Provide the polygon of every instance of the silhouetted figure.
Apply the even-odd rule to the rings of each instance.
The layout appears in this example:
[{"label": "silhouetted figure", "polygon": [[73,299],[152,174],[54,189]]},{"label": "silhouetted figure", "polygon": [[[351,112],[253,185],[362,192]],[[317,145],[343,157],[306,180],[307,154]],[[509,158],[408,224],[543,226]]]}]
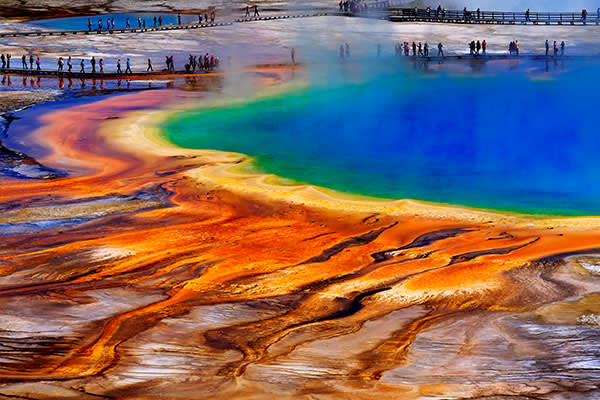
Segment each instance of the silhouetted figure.
[{"label": "silhouetted figure", "polygon": [[416,42],[413,41],[412,44],[412,53],[413,57],[416,57],[417,53],[416,46]]},{"label": "silhouetted figure", "polygon": [[565,42],[563,41],[562,40],[560,46],[561,54],[559,55],[564,56],[565,46]]},{"label": "silhouetted figure", "polygon": [[71,56],[69,56],[67,62],[68,72],[71,73],[72,71],[72,60]]},{"label": "silhouetted figure", "polygon": [[482,45],[482,54],[485,55],[486,55],[487,49],[487,44],[486,40],[483,40]]},{"label": "silhouetted figure", "polygon": [[80,73],[85,73],[85,60],[83,59],[81,59],[80,64]]},{"label": "silhouetted figure", "polygon": [[127,73],[131,74],[132,72],[131,67],[131,63],[129,58],[127,58],[126,63],[126,69],[125,73]]},{"label": "silhouetted figure", "polygon": [[547,57],[549,54],[549,42],[547,39],[545,42],[545,56]]},{"label": "silhouetted figure", "polygon": [[99,63],[99,72],[102,73],[104,72],[104,63],[103,58],[100,58]]},{"label": "silhouetted figure", "polygon": [[59,57],[58,62],[58,70],[56,70],[60,73],[63,72],[64,64],[63,58],[61,57]]},{"label": "silhouetted figure", "polygon": [[30,54],[29,61],[31,71],[32,70],[33,70],[34,59],[33,54]]},{"label": "silhouetted figure", "polygon": [[94,56],[92,56],[91,61],[92,73],[96,73],[96,61]]},{"label": "silhouetted figure", "polygon": [[[247,19],[250,15],[250,8],[248,5],[246,8],[246,12],[245,16]],[[341,2],[340,3],[341,5]]]},{"label": "silhouetted figure", "polygon": [[150,58],[148,58],[147,68],[147,72],[153,72],[152,62]]},{"label": "silhouetted figure", "polygon": [[27,60],[26,55],[23,55],[22,58],[22,67],[23,69],[27,69]]},{"label": "silhouetted figure", "polygon": [[6,55],[7,61],[7,68],[10,69],[11,67],[10,68],[11,55],[9,54]]},{"label": "silhouetted figure", "polygon": [[130,28],[130,20],[128,16],[126,19],[126,28]]},{"label": "silhouetted figure", "polygon": [[2,69],[5,69],[6,67],[6,59],[4,53],[2,53],[0,57],[0,61],[2,62]]},{"label": "silhouetted figure", "polygon": [[122,73],[121,65],[121,61],[119,58],[117,61],[117,73]]},{"label": "silhouetted figure", "polygon": [[438,56],[444,57],[443,44],[440,42],[438,45]]},{"label": "silhouetted figure", "polygon": [[558,54],[558,45],[557,41],[554,41],[553,46],[553,50],[554,56],[555,58]]},{"label": "silhouetted figure", "polygon": [[254,5],[254,17],[257,18],[255,17],[260,17],[258,9],[258,6],[256,5]]},{"label": "silhouetted figure", "polygon": [[179,13],[177,17],[178,21],[178,25],[179,25],[183,24],[181,22],[181,16]]}]

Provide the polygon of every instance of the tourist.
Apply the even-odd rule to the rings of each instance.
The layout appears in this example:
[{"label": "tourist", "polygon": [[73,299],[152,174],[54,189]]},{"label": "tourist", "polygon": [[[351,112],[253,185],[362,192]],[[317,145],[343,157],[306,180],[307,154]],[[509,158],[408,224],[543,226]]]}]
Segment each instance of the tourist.
[{"label": "tourist", "polygon": [[416,48],[417,50],[416,42],[413,41],[412,44],[412,56],[415,57],[417,56],[417,52]]},{"label": "tourist", "polygon": [[72,71],[72,60],[71,56],[69,56],[67,62],[68,72],[71,73]]},{"label": "tourist", "polygon": [[166,67],[167,65],[167,70],[170,70],[170,61],[169,56],[164,56],[166,57],[165,59]]},{"label": "tourist", "polygon": [[409,56],[410,54],[410,46],[408,42],[405,42],[405,56]]},{"label": "tourist", "polygon": [[514,45],[515,49],[515,52],[518,57],[519,55],[519,44],[518,40],[516,40]]},{"label": "tourist", "polygon": [[130,19],[128,16],[126,19],[126,28],[130,28]]},{"label": "tourist", "polygon": [[138,27],[141,28],[142,28],[142,21],[141,17],[138,16]]},{"label": "tourist", "polygon": [[[342,12],[343,10],[343,1],[340,0],[339,5],[339,11]],[[247,8],[248,10],[248,7]]]},{"label": "tourist", "polygon": [[92,73],[96,73],[96,61],[94,56],[92,56],[91,61]]},{"label": "tourist", "polygon": [[549,53],[549,42],[547,39],[545,42],[545,56],[548,57]]},{"label": "tourist", "polygon": [[254,15],[255,19],[256,17],[260,17],[258,9],[258,7],[255,3],[254,8]]},{"label": "tourist", "polygon": [[107,17],[107,30],[110,30],[111,28],[111,21],[109,17]]},{"label": "tourist", "polygon": [[438,56],[444,57],[443,44],[440,42],[438,45]]},{"label": "tourist", "polygon": [[560,45],[561,53],[561,54],[559,55],[564,56],[565,44],[564,40],[563,42],[562,40]]},{"label": "tourist", "polygon": [[146,24],[145,19],[142,19],[142,29],[145,30],[146,28]]},{"label": "tourist", "polygon": [[91,32],[92,30],[92,26],[93,26],[92,22],[90,18],[88,18],[88,31]]},{"label": "tourist", "polygon": [[476,55],[479,55],[481,50],[481,44],[479,40],[477,40],[476,45]]},{"label": "tourist", "polygon": [[26,70],[27,68],[27,58],[25,54],[22,57],[22,68]]},{"label": "tourist", "polygon": [[34,59],[33,54],[30,54],[29,61],[31,71],[32,70],[33,70]]},{"label": "tourist", "polygon": [[204,63],[205,69],[207,69],[208,70],[210,66],[210,57],[208,53],[206,53],[204,57]]},{"label": "tourist", "polygon": [[290,51],[292,63],[294,65],[296,64],[295,55],[295,49],[293,48],[291,48],[291,51]]},{"label": "tourist", "polygon": [[423,56],[422,45],[422,44],[420,41],[418,44],[418,56],[421,57]]},{"label": "tourist", "polygon": [[122,73],[121,65],[121,61],[119,58],[117,61],[117,73]]},{"label": "tourist", "polygon": [[62,57],[59,57],[58,62],[58,68],[57,72],[61,73],[63,72],[64,62]]},{"label": "tourist", "polygon": [[129,73],[130,74],[132,73],[131,66],[130,58],[127,58],[126,63],[126,69],[125,73]]},{"label": "tourist", "polygon": [[585,25],[586,22],[587,16],[587,9],[583,9],[582,12],[582,21]]},{"label": "tourist", "polygon": [[150,58],[148,58],[147,63],[147,72],[153,72],[152,62]]},{"label": "tourist", "polygon": [[480,21],[481,16],[481,12],[480,8],[477,8],[476,13],[478,21],[479,19]]},{"label": "tourist", "polygon": [[181,16],[179,13],[177,16],[178,21],[178,25],[181,25]]},{"label": "tourist", "polygon": [[198,23],[201,24],[202,24],[202,14],[199,14],[198,17]]},{"label": "tourist", "polygon": [[155,15],[153,18],[153,25],[156,29],[157,25],[157,18]]},{"label": "tourist", "polygon": [[195,72],[196,67],[197,63],[197,57],[190,54],[190,62],[192,71]]},{"label": "tourist", "polygon": [[206,23],[208,23],[209,17],[207,12],[205,12],[204,15],[204,19]]},{"label": "tourist", "polygon": [[0,61],[2,62],[2,69],[5,69],[6,67],[6,59],[4,53],[2,53],[0,57]]},{"label": "tourist", "polygon": [[529,22],[530,20],[530,9],[528,8],[525,13],[525,18],[526,22]]},{"label": "tourist", "polygon": [[99,63],[100,73],[104,73],[104,63],[103,58],[100,58]]},{"label": "tourist", "polygon": [[211,24],[212,23],[214,23],[215,19],[215,11],[212,11],[210,17]]},{"label": "tourist", "polygon": [[469,43],[470,55],[472,55],[473,56],[475,52],[475,43],[476,42],[472,41]]},{"label": "tourist", "polygon": [[101,18],[99,18],[98,21],[98,30],[99,32],[102,30],[102,26],[103,27]]},{"label": "tourist", "polygon": [[114,30],[115,28],[115,20],[113,16],[111,19],[111,25]]},{"label": "tourist", "polygon": [[162,26],[163,19],[162,16],[159,16],[158,18],[159,26]]},{"label": "tourist", "polygon": [[80,68],[80,73],[85,73],[85,60],[83,59],[81,59],[80,64],[81,70]]},{"label": "tourist", "polygon": [[482,54],[485,55],[486,55],[487,49],[487,44],[486,40],[483,40],[482,45]]},{"label": "tourist", "polygon": [[427,57],[429,56],[429,46],[427,42],[425,42],[424,47],[424,56]]},{"label": "tourist", "polygon": [[[250,8],[247,4],[245,18],[249,18],[250,14]],[[340,0],[340,12],[342,5],[341,7],[342,2]]]},{"label": "tourist", "polygon": [[6,56],[7,62],[7,68],[10,69],[11,54],[8,54],[8,52]]},{"label": "tourist", "polygon": [[553,46],[554,57],[556,57],[558,54],[558,45],[557,41],[554,41]]},{"label": "tourist", "polygon": [[38,55],[36,58],[36,70],[39,71],[41,70],[41,61]]}]

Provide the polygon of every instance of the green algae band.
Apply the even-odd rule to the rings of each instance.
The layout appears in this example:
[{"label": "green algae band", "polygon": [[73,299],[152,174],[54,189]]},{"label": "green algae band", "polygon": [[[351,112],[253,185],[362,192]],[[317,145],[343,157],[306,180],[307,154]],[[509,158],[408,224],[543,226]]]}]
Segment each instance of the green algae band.
[{"label": "green algae band", "polygon": [[350,193],[392,199],[404,198],[531,214],[570,215],[600,215],[600,199],[597,125],[598,93],[597,68],[587,65],[578,65],[571,71],[549,79],[534,79],[511,73],[474,77],[440,75],[434,76],[381,76],[360,84],[315,85],[283,94],[218,106],[208,106],[172,115],[162,126],[166,138],[182,147],[242,153],[252,156],[257,170],[293,180]]}]

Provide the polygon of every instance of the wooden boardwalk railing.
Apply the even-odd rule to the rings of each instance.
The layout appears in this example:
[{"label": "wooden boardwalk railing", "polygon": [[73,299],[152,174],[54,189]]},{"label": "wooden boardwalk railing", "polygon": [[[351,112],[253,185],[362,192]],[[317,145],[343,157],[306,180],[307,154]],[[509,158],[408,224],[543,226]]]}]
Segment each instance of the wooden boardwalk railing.
[{"label": "wooden boardwalk railing", "polygon": [[389,7],[387,11],[389,19],[396,22],[424,22],[466,24],[505,24],[512,25],[516,24],[549,25],[598,25],[600,22],[600,16],[597,12],[584,16],[581,12],[577,13],[573,12],[530,12],[476,11],[470,10],[465,13],[463,10],[450,10],[439,12],[435,9],[420,9],[396,7]]}]

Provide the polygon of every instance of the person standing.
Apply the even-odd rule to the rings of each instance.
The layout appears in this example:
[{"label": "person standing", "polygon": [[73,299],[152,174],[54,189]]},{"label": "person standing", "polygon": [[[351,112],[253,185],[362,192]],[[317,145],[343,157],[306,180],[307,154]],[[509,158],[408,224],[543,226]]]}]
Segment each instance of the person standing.
[{"label": "person standing", "polygon": [[[250,14],[250,8],[247,4],[246,8],[246,12],[245,17],[248,18],[249,18]],[[340,1],[340,12],[341,10],[341,4],[342,4]]]},{"label": "person standing", "polygon": [[481,44],[479,40],[477,40],[476,45],[476,50],[475,54],[478,55],[480,54],[481,48]]},{"label": "person standing", "polygon": [[130,28],[130,20],[128,16],[126,19],[126,28]]},{"label": "person standing", "polygon": [[140,28],[141,30],[142,26],[142,19],[139,15],[138,18],[138,28]]},{"label": "person standing", "polygon": [[412,44],[412,56],[415,57],[416,57],[417,53],[416,50],[417,52],[416,48],[417,50],[416,42],[413,41]]},{"label": "person standing", "polygon": [[129,58],[127,58],[126,63],[126,69],[125,73],[129,73],[130,74],[132,73],[131,66],[131,62]]},{"label": "person standing", "polygon": [[104,63],[103,58],[100,58],[99,63],[100,73],[103,73],[104,71],[103,66],[104,68]]},{"label": "person standing", "polygon": [[212,23],[214,23],[215,19],[216,16],[215,11],[212,11],[210,16],[211,22]]},{"label": "person standing", "polygon": [[29,61],[30,69],[33,70],[34,59],[33,54],[30,54]]},{"label": "person standing", "polygon": [[69,56],[67,62],[68,72],[71,73],[72,71],[72,60],[71,56]]},{"label": "person standing", "polygon": [[142,29],[145,30],[146,28],[146,24],[145,19],[142,19]]},{"label": "person standing", "polygon": [[38,55],[36,58],[36,70],[39,71],[41,70],[41,61]]},{"label": "person standing", "polygon": [[91,61],[92,73],[96,73],[96,61],[94,56],[92,56]]},{"label": "person standing", "polygon": [[178,25],[181,25],[181,16],[179,13],[177,17],[178,21]]},{"label": "person standing", "polygon": [[2,53],[0,57],[0,61],[2,62],[2,69],[5,69],[6,67],[6,59],[4,53]]},{"label": "person standing", "polygon": [[291,51],[291,56],[292,64],[294,65],[296,64],[295,55],[295,50],[292,46]]},{"label": "person standing", "polygon": [[64,62],[62,57],[59,57],[58,62],[58,72],[61,73],[63,72]]},{"label": "person standing", "polygon": [[560,45],[561,53],[561,54],[559,55],[564,56],[565,44],[564,40],[563,42],[562,40]]},{"label": "person standing", "polygon": [[152,63],[150,58],[148,58],[148,61],[147,72],[153,72],[153,70]]},{"label": "person standing", "polygon": [[155,15],[153,18],[153,26],[156,27],[157,27],[157,18]]},{"label": "person standing", "polygon": [[519,43],[517,39],[515,42],[515,51],[517,56],[519,56]]},{"label": "person standing", "polygon": [[[344,60],[344,54],[345,54],[344,50],[344,46],[342,43],[339,48],[339,55],[340,59]],[[3,55],[2,57],[4,57]]]},{"label": "person standing", "polygon": [[549,42],[547,39],[545,42],[545,56],[548,57],[549,53]]},{"label": "person standing", "polygon": [[81,59],[80,64],[80,73],[85,73],[85,60],[83,59]]},{"label": "person standing", "polygon": [[27,68],[27,59],[25,53],[22,57],[22,68],[26,70]]},{"label": "person standing", "polygon": [[440,42],[438,45],[438,56],[444,57],[443,44]]},{"label": "person standing", "polygon": [[98,30],[99,32],[102,30],[102,26],[103,27],[101,18],[99,18],[98,21]]},{"label": "person standing", "polygon": [[162,26],[163,19],[162,16],[159,16],[158,20],[159,22],[159,26]]},{"label": "person standing", "polygon": [[482,54],[485,55],[486,55],[487,49],[487,44],[486,40],[483,40],[482,45]]},{"label": "person standing", "polygon": [[429,46],[427,42],[425,42],[424,45],[424,56],[427,57],[429,56]]},{"label": "person standing", "polygon": [[553,50],[554,56],[555,58],[558,54],[558,45],[557,41],[554,41],[553,46]]},{"label": "person standing", "polygon": [[92,30],[92,26],[93,26],[92,22],[90,18],[88,18],[88,31],[91,32]]},{"label": "person standing", "polygon": [[117,61],[117,73],[122,73],[121,65],[121,61],[119,58]]},{"label": "person standing", "polygon": [[10,68],[11,55],[7,53],[6,57],[7,59],[7,68],[10,69],[11,67]]}]

